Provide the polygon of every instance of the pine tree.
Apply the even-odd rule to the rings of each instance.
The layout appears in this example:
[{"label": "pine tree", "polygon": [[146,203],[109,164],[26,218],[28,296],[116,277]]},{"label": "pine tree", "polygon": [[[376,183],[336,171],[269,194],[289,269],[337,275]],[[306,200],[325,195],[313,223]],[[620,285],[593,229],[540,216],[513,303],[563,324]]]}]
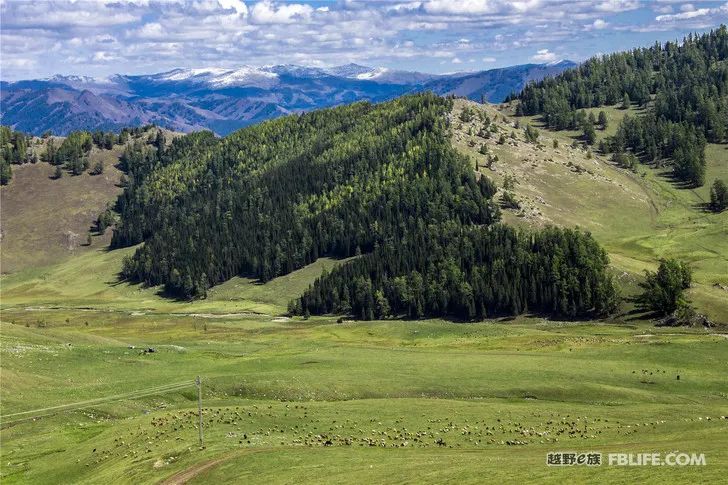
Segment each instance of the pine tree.
[{"label": "pine tree", "polygon": [[710,196],[711,201],[710,204],[711,209],[716,212],[721,212],[727,208],[728,208],[728,188],[725,183],[721,179],[716,179],[711,187]]},{"label": "pine tree", "polygon": [[593,145],[596,141],[596,132],[592,123],[588,122],[584,124],[584,136],[585,142],[589,145]]},{"label": "pine tree", "polygon": [[598,117],[598,123],[602,130],[606,129],[608,125],[608,120],[605,112],[603,110],[599,112]]}]

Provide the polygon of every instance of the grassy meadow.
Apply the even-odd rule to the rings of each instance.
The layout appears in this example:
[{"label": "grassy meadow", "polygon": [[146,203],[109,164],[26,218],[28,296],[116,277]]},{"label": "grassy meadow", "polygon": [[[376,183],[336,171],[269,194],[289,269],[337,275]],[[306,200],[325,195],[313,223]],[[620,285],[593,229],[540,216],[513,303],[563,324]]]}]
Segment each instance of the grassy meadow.
[{"label": "grassy meadow", "polygon": [[[149,483],[167,480],[206,483],[239,480],[276,483],[329,480],[363,482],[508,480],[531,482],[598,479],[664,481],[718,480],[728,469],[728,422],[726,418],[728,350],[724,336],[696,329],[659,329],[648,325],[561,323],[531,319],[466,324],[434,320],[335,323],[333,319],[289,320],[267,315],[212,318],[169,314],[130,315],[122,312],[65,310],[27,311],[15,309],[2,312],[2,482],[7,483]],[[556,470],[545,466],[546,452],[563,450],[614,452],[668,452],[673,450],[706,453],[707,467],[661,468],[576,467]],[[202,375],[205,448],[197,446],[197,395],[192,380]]]},{"label": "grassy meadow", "polygon": [[59,179],[54,179],[54,167],[47,163],[16,165],[13,169],[13,181],[0,189],[0,205],[2,209],[2,231],[0,259],[0,272],[13,273],[23,269],[48,264],[107,245],[110,240],[110,231],[105,235],[94,234],[89,247],[87,236],[98,215],[122,190],[118,185],[121,173],[115,166],[124,148],[116,145],[113,150],[92,149],[90,160],[103,163],[105,173],[98,175],[83,174],[77,177],[66,174]]},{"label": "grassy meadow", "polygon": [[[240,277],[216,288],[208,300],[189,303],[163,299],[157,291],[117,282],[113,275],[126,251],[96,251],[45,268],[4,276],[0,336],[2,371],[1,477],[2,483],[216,483],[234,481],[274,483],[337,481],[370,482],[436,481],[469,482],[516,480],[532,483],[591,480],[665,482],[719,480],[728,470],[728,423],[726,419],[728,354],[724,329],[656,328],[648,322],[553,322],[534,317],[472,323],[433,320],[336,323],[336,318],[289,319],[283,316],[288,297],[308,285],[324,266],[337,264],[329,259],[263,285]],[[603,452],[668,452],[676,450],[706,454],[706,467],[546,467],[546,453],[571,450]],[[198,445],[196,390],[192,379],[202,376],[205,448]]]},{"label": "grassy meadow", "polygon": [[[20,261],[16,272],[0,276],[0,481],[4,483],[318,483],[503,482],[536,483],[689,483],[722,481],[728,472],[728,332],[725,328],[660,328],[626,311],[609,322],[558,322],[533,316],[468,323],[447,320],[339,322],[336,317],[286,318],[286,305],[326,269],[342,262],[326,259],[264,284],[239,276],[212,289],[207,299],[191,302],[168,299],[157,289],[119,281],[120,261],[135,248],[110,251],[96,238],[91,247],[50,260]],[[676,189],[661,171],[640,166],[636,174],[617,168],[600,156],[571,145],[574,133],[541,131],[542,147],[526,143],[510,117],[488,106],[499,131],[510,136],[507,144],[497,144],[498,135],[485,142],[454,122],[453,143],[501,186],[508,176],[518,179],[513,190],[522,202],[521,211],[504,210],[506,222],[527,225],[557,224],[587,228],[605,246],[625,293],[633,292],[644,268],[654,268],[659,257],[672,256],[688,259],[695,269],[695,286],[689,293],[697,308],[719,322],[728,321],[728,276],[727,213],[716,215],[702,211],[707,189]],[[705,453],[707,466],[546,467],[546,453],[560,451],[615,453]],[[708,147],[709,182],[717,175],[728,179],[728,152],[723,146]],[[201,375],[205,447],[199,447],[195,377]],[[484,142],[500,159],[489,169],[484,167],[478,146]],[[608,111],[612,128],[624,111],[615,109]],[[1,248],[10,261],[21,244]],[[464,102],[456,101],[455,118]]]}]

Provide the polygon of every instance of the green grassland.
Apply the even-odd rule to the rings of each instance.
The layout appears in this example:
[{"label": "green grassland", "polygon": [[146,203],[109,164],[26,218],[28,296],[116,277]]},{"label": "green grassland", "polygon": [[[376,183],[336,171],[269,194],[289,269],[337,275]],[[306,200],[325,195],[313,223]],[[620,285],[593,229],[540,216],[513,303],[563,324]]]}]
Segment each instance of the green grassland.
[{"label": "green grassland", "polygon": [[[271,482],[345,480],[360,482],[517,480],[527,482],[600,479],[621,482],[718,480],[727,471],[728,422],[725,418],[728,347],[723,336],[696,329],[657,329],[647,325],[557,323],[533,319],[467,324],[435,320],[418,322],[393,321],[337,324],[329,318],[283,321],[264,316],[207,319],[199,316],[154,314],[132,316],[118,312],[65,310],[39,311],[4,310],[2,328],[2,483],[151,483],[173,477],[203,483],[248,480]],[[613,452],[705,452],[707,467],[665,468],[574,468],[554,470],[545,466],[546,452],[562,450]],[[202,375],[206,448],[197,446],[196,396],[192,378]],[[99,397],[125,395],[123,399],[87,403]],[[157,350],[152,355],[139,352],[151,345]]]},{"label": "green grassland", "polygon": [[[529,225],[554,224],[587,228],[607,250],[628,294],[645,269],[655,269],[660,258],[673,257],[688,261],[694,269],[695,284],[688,294],[700,311],[719,322],[728,322],[728,216],[728,212],[717,214],[705,211],[704,205],[709,199],[709,186],[716,177],[728,180],[728,146],[709,144],[706,150],[706,185],[697,189],[684,189],[676,187],[669,178],[667,168],[657,169],[639,164],[636,173],[617,167],[594,150],[590,158],[578,138],[581,133],[566,131],[555,132],[544,129],[538,118],[530,117],[517,118],[522,128],[527,122],[540,128],[540,145],[525,142],[523,130],[515,127],[516,119],[507,107],[497,109],[458,99],[453,114],[453,144],[462,152],[479,162],[480,172],[492,178],[501,186],[506,176],[516,177],[517,183],[513,191],[522,203],[522,210],[505,210],[504,219],[510,223]],[[459,113],[466,104],[473,108],[486,110],[495,123],[498,131],[486,140],[476,135],[482,123],[476,119],[469,123],[459,122]],[[608,106],[605,110],[609,121],[607,130],[598,130],[598,139],[613,134],[624,114],[639,115],[639,109],[624,110]],[[491,171],[484,166],[486,157],[477,152],[483,143],[499,158]],[[506,134],[507,142],[502,145],[497,143],[500,132]],[[517,135],[515,140],[510,138],[511,131]],[[558,141],[558,148],[553,147],[554,140]],[[600,109],[593,109],[596,115]]]},{"label": "green grassland", "polygon": [[[119,281],[120,261],[135,248],[109,251],[101,240],[81,252],[26,264],[0,278],[0,476],[1,483],[199,483],[386,482],[659,483],[721,482],[728,471],[728,345],[726,328],[661,328],[627,314],[606,322],[558,322],[532,316],[472,323],[438,320],[337,323],[337,317],[287,318],[285,306],[323,271],[343,262],[325,259],[264,284],[240,276],[213,288],[206,299],[191,302],[168,299],[156,289]],[[493,170],[479,168],[501,185],[507,174],[519,178],[514,191],[524,204],[521,211],[504,210],[506,222],[528,225],[559,224],[587,227],[608,250],[621,284],[631,292],[643,268],[654,268],[657,258],[670,255],[689,259],[695,268],[696,284],[689,294],[699,309],[719,321],[728,321],[727,293],[713,284],[726,284],[726,215],[705,214],[698,205],[707,192],[676,189],[661,172],[643,167],[635,175],[571,145],[570,133],[541,132],[543,147],[526,143],[510,117],[498,113],[497,129],[518,139],[500,146],[496,136],[485,142],[500,157]],[[643,453],[705,453],[707,467],[547,467],[545,454],[556,451]],[[455,121],[462,102],[456,102],[452,143],[475,160],[481,140]],[[708,147],[709,179],[728,170],[725,146]],[[205,447],[198,446],[197,395],[193,379],[202,376]],[[610,119],[623,112],[610,109]]]},{"label": "green grassland", "polygon": [[53,308],[76,309],[92,308],[131,313],[155,312],[170,313],[187,313],[191,312],[216,314],[241,313],[278,315],[286,312],[288,303],[294,295],[300,295],[324,269],[330,269],[338,262],[329,258],[321,258],[314,263],[291,274],[277,278],[264,286],[255,280],[242,277],[236,277],[213,288],[206,299],[193,302],[172,299],[163,295],[161,287],[147,287],[118,280],[123,257],[133,253],[135,247],[109,251],[107,247],[96,250],[81,257],[70,258],[51,266],[32,268],[2,277],[2,308],[31,307],[39,310]]},{"label": "green grassland", "polygon": [[[280,483],[343,480],[362,482],[518,480],[527,483],[599,480],[614,482],[719,480],[728,469],[728,423],[726,419],[728,356],[725,329],[657,328],[648,322],[556,322],[534,317],[472,323],[433,320],[336,323],[335,318],[290,319],[281,316],[289,299],[337,261],[325,260],[263,285],[239,277],[215,288],[206,301],[180,302],[162,298],[157,289],[119,283],[114,276],[121,258],[132,249],[110,252],[102,250],[67,259],[54,266],[4,276],[0,336],[2,422],[0,426],[0,479],[5,483],[158,483],[257,481]],[[544,465],[547,452],[568,450],[641,453],[681,451],[706,454],[706,467],[612,467],[554,469]],[[197,444],[196,393],[192,381],[197,374],[203,378],[205,448]]]}]

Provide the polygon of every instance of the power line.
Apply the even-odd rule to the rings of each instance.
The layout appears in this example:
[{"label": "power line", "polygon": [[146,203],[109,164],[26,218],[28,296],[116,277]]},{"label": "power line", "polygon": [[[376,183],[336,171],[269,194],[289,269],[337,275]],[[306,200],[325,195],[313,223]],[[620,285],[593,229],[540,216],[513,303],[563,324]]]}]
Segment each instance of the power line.
[{"label": "power line", "polygon": [[[102,397],[89,400],[37,409],[8,414],[0,417],[0,421],[4,424],[13,424],[22,421],[50,415],[61,412],[76,410],[116,401],[130,399],[134,399],[183,389],[194,384],[195,382],[185,381],[182,382],[141,389],[127,393]],[[32,415],[27,417],[14,420],[9,423],[4,422],[8,417]]]}]

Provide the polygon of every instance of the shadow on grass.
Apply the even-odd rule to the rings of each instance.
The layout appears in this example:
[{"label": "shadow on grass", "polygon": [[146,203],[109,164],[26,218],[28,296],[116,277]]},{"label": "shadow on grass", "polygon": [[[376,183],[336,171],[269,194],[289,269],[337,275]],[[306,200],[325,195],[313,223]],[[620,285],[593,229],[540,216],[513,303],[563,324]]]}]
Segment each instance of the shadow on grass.
[{"label": "shadow on grass", "polygon": [[642,308],[635,308],[626,313],[624,320],[626,322],[640,321],[649,320],[655,320],[659,319],[662,315],[657,312],[646,310]]},{"label": "shadow on grass", "polygon": [[150,286],[143,282],[133,280],[125,277],[120,270],[116,275],[116,279],[113,281],[108,281],[104,283],[111,287],[116,287],[120,285],[126,284],[130,287],[139,290],[143,290],[157,288],[154,294],[157,296],[171,301],[184,303],[192,301],[196,299],[187,298],[183,298],[167,290],[163,284],[156,286]]},{"label": "shadow on grass", "polygon": [[675,187],[679,189],[692,189],[697,188],[694,183],[680,179],[674,172],[668,169],[660,173],[659,176],[665,180],[669,182]]},{"label": "shadow on grass", "polygon": [[704,202],[700,202],[702,203],[696,203],[692,205],[692,209],[706,213],[713,213],[712,207],[710,203]]}]

